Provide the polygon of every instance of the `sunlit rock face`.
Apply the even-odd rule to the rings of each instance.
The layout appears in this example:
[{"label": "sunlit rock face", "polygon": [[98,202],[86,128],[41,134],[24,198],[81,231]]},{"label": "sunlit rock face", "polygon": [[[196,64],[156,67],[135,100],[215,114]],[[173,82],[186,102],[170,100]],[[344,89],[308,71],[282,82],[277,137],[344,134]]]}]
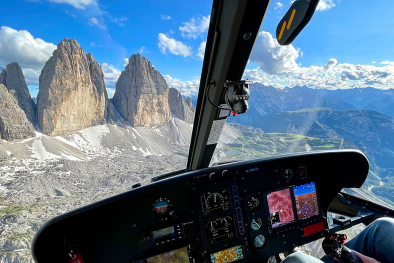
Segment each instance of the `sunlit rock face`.
[{"label": "sunlit rock face", "polygon": [[35,136],[34,128],[32,124],[28,119],[24,111],[21,109],[17,100],[7,89],[3,84],[0,84],[0,138],[9,141],[17,141],[31,137]]},{"label": "sunlit rock face", "polygon": [[192,123],[194,119],[194,112],[195,110],[193,105],[192,105],[190,97],[188,97],[185,101],[182,96],[178,90],[174,88],[170,88],[169,91],[169,104],[171,112],[180,119],[185,121],[189,123]]},{"label": "sunlit rock face", "polygon": [[73,39],[64,39],[58,45],[52,56],[46,63],[40,75],[39,82],[39,91],[37,100],[38,116],[38,122],[43,133],[50,135],[57,135],[67,133],[104,123],[106,115],[108,99],[105,87],[103,73],[101,67],[94,59],[91,53],[85,54],[84,50],[80,47],[77,41]]},{"label": "sunlit rock face", "polygon": [[144,57],[139,54],[134,54],[129,59],[129,63],[121,74],[116,84],[116,90],[112,101],[115,107],[121,116],[133,126],[152,126],[162,124],[170,120],[171,114],[168,101],[169,89],[165,80],[159,71],[155,70],[151,63]]},{"label": "sunlit rock face", "polygon": [[36,113],[37,109],[35,104],[31,97],[30,93],[28,88],[21,68],[17,62],[12,62],[5,67],[7,68],[0,73],[0,83],[4,85],[7,89],[10,94],[17,100],[20,107],[25,113],[27,118],[33,125],[37,122]]}]

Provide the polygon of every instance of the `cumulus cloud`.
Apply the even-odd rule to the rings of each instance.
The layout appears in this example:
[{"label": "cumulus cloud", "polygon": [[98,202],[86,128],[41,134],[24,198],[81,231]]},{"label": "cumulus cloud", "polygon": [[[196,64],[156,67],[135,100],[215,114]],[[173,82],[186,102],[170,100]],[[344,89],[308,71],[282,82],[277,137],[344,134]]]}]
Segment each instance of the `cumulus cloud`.
[{"label": "cumulus cloud", "polygon": [[198,59],[203,60],[204,58],[205,51],[206,45],[206,41],[203,41],[200,45],[198,49],[198,51],[196,55]]},{"label": "cumulus cloud", "polygon": [[277,2],[275,5],[274,9],[280,11],[282,10],[284,6],[281,2]]},{"label": "cumulus cloud", "polygon": [[210,16],[203,16],[201,17],[193,18],[188,22],[182,22],[183,26],[179,27],[179,29],[182,33],[181,32],[182,37],[190,38],[194,38],[195,39],[200,35],[207,31],[208,27],[209,29]]},{"label": "cumulus cloud", "polygon": [[164,33],[159,33],[158,40],[159,40],[158,44],[160,51],[165,55],[167,50],[171,53],[175,55],[179,55],[185,57],[190,56],[192,55],[192,51],[191,47],[188,46],[183,43],[172,38],[167,37]]},{"label": "cumulus cloud", "polygon": [[334,0],[320,0],[320,1],[317,7],[316,11],[325,11],[330,9],[335,6]]},{"label": "cumulus cloud", "polygon": [[106,29],[106,27],[104,23],[102,22],[104,21],[100,21],[100,23],[97,18],[93,17],[89,19],[89,24],[92,26],[97,26],[102,29]]},{"label": "cumulus cloud", "polygon": [[58,3],[62,3],[69,4],[73,6],[78,9],[84,9],[88,6],[91,5],[95,5],[97,4],[96,0],[49,0],[47,1]]},{"label": "cumulus cloud", "polygon": [[379,64],[386,65],[394,65],[394,62],[392,61],[384,61]]},{"label": "cumulus cloud", "polygon": [[46,61],[51,57],[52,53],[56,48],[56,45],[46,42],[39,38],[34,38],[28,31],[24,30],[18,31],[9,27],[3,26],[0,29],[0,67],[4,67],[11,62],[18,62],[24,73],[28,85],[38,84],[38,77]]},{"label": "cumulus cloud", "polygon": [[129,58],[124,58],[123,62],[123,66],[126,67],[127,66],[129,62]]},{"label": "cumulus cloud", "polygon": [[335,67],[336,63],[337,65],[337,60],[334,58],[330,58],[328,62],[326,64],[324,68],[327,72],[328,71],[334,67]]},{"label": "cumulus cloud", "polygon": [[108,96],[108,98],[113,98],[113,97],[115,93],[115,89],[111,88],[106,88]]},{"label": "cumulus cloud", "polygon": [[143,46],[139,49],[138,53],[141,54],[145,53],[149,53],[150,52],[146,51],[146,47],[144,46]]},{"label": "cumulus cloud", "polygon": [[176,88],[182,95],[187,96],[195,95],[197,94],[199,89],[200,81],[196,79],[195,80],[187,81],[181,81],[180,79],[174,78],[168,75],[163,75],[163,76],[166,80],[169,87]]},{"label": "cumulus cloud", "polygon": [[114,89],[116,87],[116,83],[121,73],[121,71],[117,69],[112,65],[107,63],[103,63],[101,66],[103,71],[104,76],[104,80],[106,87],[110,89]]},{"label": "cumulus cloud", "polygon": [[295,49],[292,45],[284,46],[280,46],[276,40],[272,36],[269,32],[262,31],[259,34],[250,57],[250,61],[259,65],[262,70],[270,74],[284,74],[295,70],[299,67],[295,60],[301,55],[300,50]]},{"label": "cumulus cloud", "polygon": [[169,15],[165,15],[161,14],[160,18],[161,16],[161,19],[165,20],[169,20],[172,19]]}]

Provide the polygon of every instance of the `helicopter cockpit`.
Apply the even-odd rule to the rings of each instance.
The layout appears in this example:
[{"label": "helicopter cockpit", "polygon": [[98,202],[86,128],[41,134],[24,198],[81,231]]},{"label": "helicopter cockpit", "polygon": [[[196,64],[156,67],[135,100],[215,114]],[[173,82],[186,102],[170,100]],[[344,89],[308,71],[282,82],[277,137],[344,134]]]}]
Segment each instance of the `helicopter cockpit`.
[{"label": "helicopter cockpit", "polygon": [[[214,0],[211,15],[188,162],[187,169],[153,178],[151,184],[142,186],[136,183],[130,191],[53,218],[40,229],[34,239],[32,249],[35,261],[41,263],[86,262],[132,262],[136,263],[151,262],[265,262],[270,258],[284,252],[290,253],[294,248],[331,235],[361,223],[367,225],[381,217],[394,217],[394,212],[388,208],[342,192],[343,188],[360,188],[368,176],[369,164],[365,155],[357,150],[347,150],[312,152],[236,162],[210,164],[221,131],[229,114],[242,114],[247,111],[249,94],[248,87],[249,81],[241,79],[270,1],[266,0]],[[278,26],[277,37],[280,44],[287,45],[297,36],[310,20],[319,1],[297,0]],[[329,217],[329,213],[341,215],[333,219]]]}]

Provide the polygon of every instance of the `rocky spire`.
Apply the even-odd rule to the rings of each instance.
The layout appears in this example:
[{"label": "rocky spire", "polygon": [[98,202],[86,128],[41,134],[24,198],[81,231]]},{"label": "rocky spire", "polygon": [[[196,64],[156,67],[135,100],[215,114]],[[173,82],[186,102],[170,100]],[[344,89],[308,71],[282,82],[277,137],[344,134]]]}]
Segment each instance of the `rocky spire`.
[{"label": "rocky spire", "polygon": [[137,53],[133,55],[129,58],[129,63],[121,74],[116,84],[116,90],[112,101],[115,107],[121,116],[133,126],[145,126],[158,125],[167,122],[171,117],[168,100],[169,89],[165,80],[159,71],[155,70],[151,63],[144,57]]},{"label": "rocky spire", "polygon": [[64,39],[58,45],[52,56],[46,63],[41,72],[39,80],[39,89],[37,105],[38,111],[38,121],[43,133],[50,135],[56,135],[71,132],[99,124],[104,123],[108,100],[103,77],[103,73],[100,65],[96,62],[91,54],[86,55],[84,51],[75,39]]},{"label": "rocky spire", "polygon": [[177,89],[173,88],[169,88],[169,104],[171,112],[175,115],[180,119],[190,123],[194,121],[194,108],[192,104],[191,106],[191,100],[189,96],[190,102],[190,103],[184,100],[182,96]]},{"label": "rocky spire", "polygon": [[33,126],[26,116],[25,112],[21,109],[18,102],[15,97],[11,94],[3,84],[0,84],[0,137],[5,140],[12,141],[16,141],[32,137],[35,135]]},{"label": "rocky spire", "polygon": [[17,100],[20,107],[25,113],[27,118],[33,125],[37,122],[36,115],[36,106],[32,99],[28,88],[26,84],[24,76],[21,68],[17,62],[12,62],[6,66],[6,70],[3,70],[0,76],[0,81],[7,89],[10,94]]}]

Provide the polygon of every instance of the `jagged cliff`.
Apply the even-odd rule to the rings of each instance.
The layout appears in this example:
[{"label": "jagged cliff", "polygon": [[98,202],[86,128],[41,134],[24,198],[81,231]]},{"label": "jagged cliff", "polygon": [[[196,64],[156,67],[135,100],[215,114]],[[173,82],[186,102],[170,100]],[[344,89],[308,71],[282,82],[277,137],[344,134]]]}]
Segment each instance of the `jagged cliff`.
[{"label": "jagged cliff", "polygon": [[169,104],[171,112],[180,119],[190,123],[192,123],[194,119],[194,114],[195,110],[193,105],[191,104],[191,100],[189,96],[185,101],[182,96],[178,90],[174,88],[170,88],[169,91]]},{"label": "jagged cliff", "polygon": [[103,123],[105,121],[108,99],[103,78],[103,73],[101,67],[94,59],[90,53],[86,55],[84,51],[75,39],[64,39],[58,45],[52,56],[46,63],[39,78],[39,91],[37,100],[38,116],[38,122],[43,133],[50,135],[55,135],[67,133]]},{"label": "jagged cliff", "polygon": [[168,100],[169,89],[165,80],[161,74],[157,71],[147,59],[139,54],[134,54],[129,59],[129,63],[121,74],[116,84],[116,90],[112,101],[115,107],[121,116],[133,126],[149,126],[162,124],[170,120],[171,116]]},{"label": "jagged cliff", "polygon": [[1,107],[0,114],[0,138],[10,141],[16,141],[24,139],[31,137],[35,135],[33,126],[26,116],[25,112],[20,108],[18,102],[15,97],[11,94],[3,84],[0,84],[0,103]]},{"label": "jagged cliff", "polygon": [[28,88],[26,84],[24,76],[21,68],[17,62],[12,62],[5,67],[7,68],[0,73],[0,83],[6,87],[8,91],[18,102],[19,107],[25,112],[27,118],[33,125],[37,122],[36,115],[36,106],[32,99]]}]

